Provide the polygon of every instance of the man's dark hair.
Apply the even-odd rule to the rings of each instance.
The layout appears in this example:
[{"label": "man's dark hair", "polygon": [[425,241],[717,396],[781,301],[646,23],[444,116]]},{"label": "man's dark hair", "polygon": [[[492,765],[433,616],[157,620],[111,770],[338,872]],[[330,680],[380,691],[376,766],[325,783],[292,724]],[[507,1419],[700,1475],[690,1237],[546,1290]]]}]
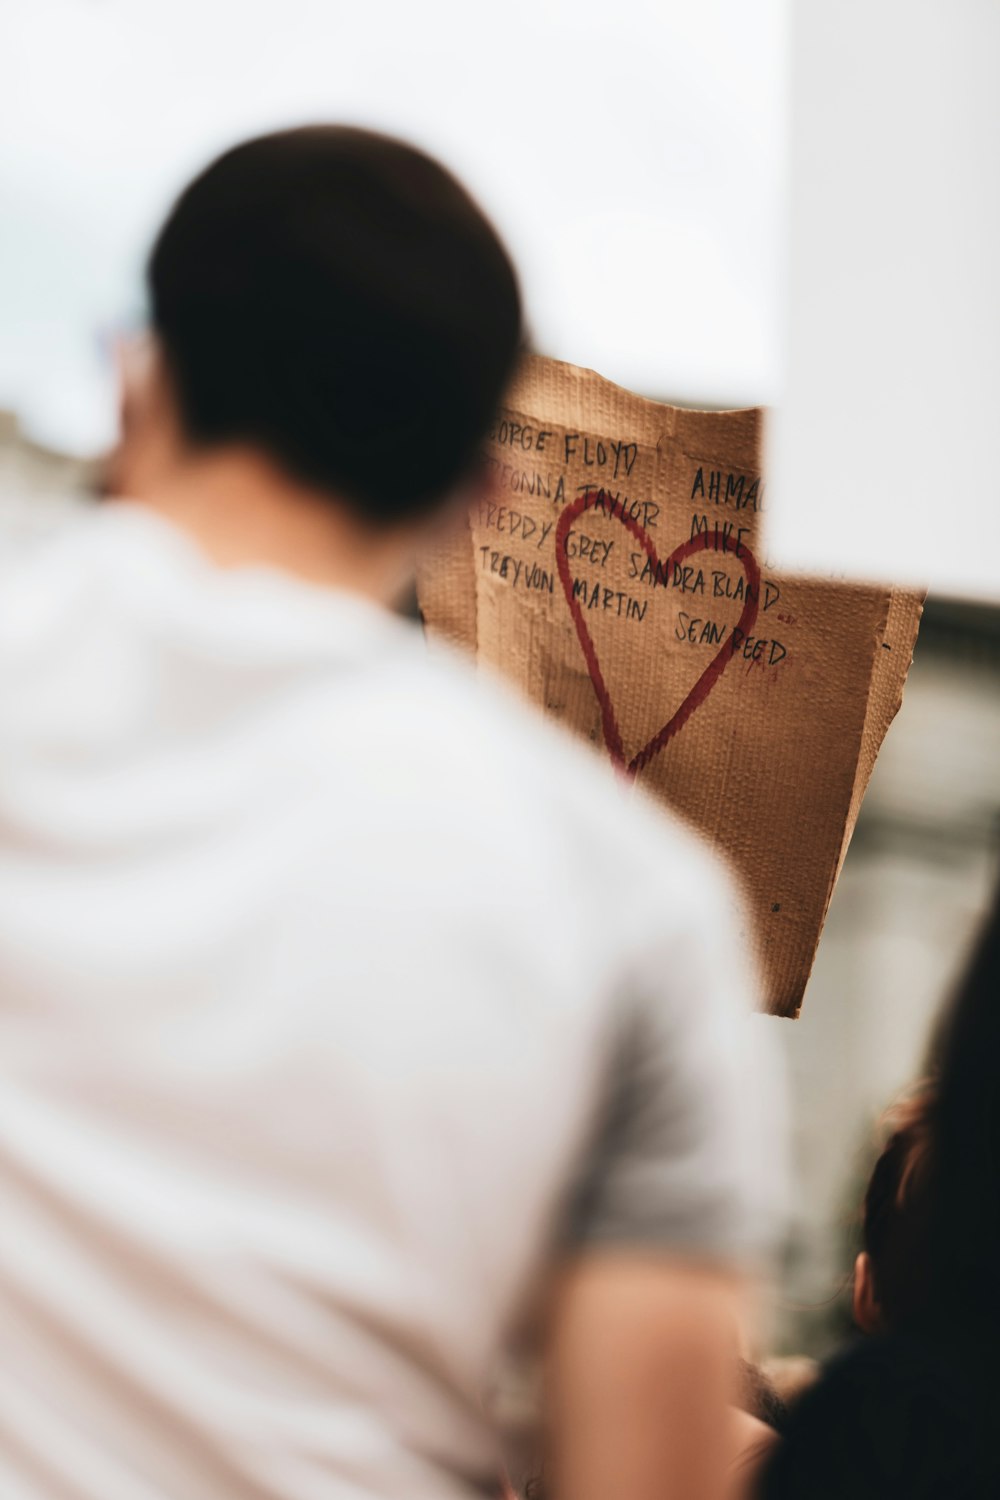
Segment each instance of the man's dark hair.
[{"label": "man's dark hair", "polygon": [[300,480],[337,495],[371,523],[385,524],[429,511],[471,471],[521,343],[521,310],[515,271],[493,228],[457,181],[430,157],[389,137],[351,127],[315,126],[255,138],[225,153],[185,189],[159,235],[148,266],[153,320],[172,376],[186,434],[196,445],[251,442]]}]

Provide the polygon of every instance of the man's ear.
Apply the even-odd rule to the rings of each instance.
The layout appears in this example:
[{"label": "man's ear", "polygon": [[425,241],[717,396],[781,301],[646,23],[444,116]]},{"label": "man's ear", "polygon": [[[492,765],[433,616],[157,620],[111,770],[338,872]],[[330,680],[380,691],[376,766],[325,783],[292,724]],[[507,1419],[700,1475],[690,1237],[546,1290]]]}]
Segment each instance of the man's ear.
[{"label": "man's ear", "polygon": [[115,351],[119,388],[120,414],[120,435],[117,447],[109,458],[106,489],[110,495],[125,495],[136,498],[157,482],[176,457],[180,444],[179,427],[172,388],[158,342],[151,334],[119,342]]},{"label": "man's ear", "polygon": [[853,1294],[853,1313],[855,1322],[862,1333],[869,1334],[881,1331],[884,1327],[883,1313],[876,1294],[873,1270],[869,1255],[862,1251],[856,1258],[854,1273]]}]

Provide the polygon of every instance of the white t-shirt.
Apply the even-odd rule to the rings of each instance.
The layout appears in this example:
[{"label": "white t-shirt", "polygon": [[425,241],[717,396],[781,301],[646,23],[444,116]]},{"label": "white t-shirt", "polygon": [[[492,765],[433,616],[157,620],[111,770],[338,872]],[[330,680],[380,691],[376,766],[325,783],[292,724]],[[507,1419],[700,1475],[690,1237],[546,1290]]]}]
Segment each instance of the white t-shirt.
[{"label": "white t-shirt", "polygon": [[0,1495],[7,1500],[459,1500],[493,1487],[496,1445],[480,1398],[556,1254],[603,1240],[740,1260],[759,1251],[774,1226],[744,1020],[747,982],[730,887],[694,838],[619,784],[603,763],[457,662],[428,649],[418,630],[351,596],[318,590],[266,569],[218,571],[181,535],[138,506],[115,504],[0,556]]}]

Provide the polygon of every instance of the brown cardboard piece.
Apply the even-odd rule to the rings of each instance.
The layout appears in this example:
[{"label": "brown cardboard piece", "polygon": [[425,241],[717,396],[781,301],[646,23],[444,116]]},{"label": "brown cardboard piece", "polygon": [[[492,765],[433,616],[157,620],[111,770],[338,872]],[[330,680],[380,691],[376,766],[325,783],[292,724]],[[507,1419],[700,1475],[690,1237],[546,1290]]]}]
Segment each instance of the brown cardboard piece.
[{"label": "brown cardboard piece", "polygon": [[703,412],[679,409],[639,398],[585,370],[532,356],[523,363],[487,445],[496,490],[450,546],[423,564],[417,586],[425,623],[514,680],[538,705],[607,753],[626,773],[679,812],[732,859],[748,891],[768,1010],[787,1017],[798,1014],[830,899],[879,747],[900,702],[920,617],[921,596],[907,591],[780,575],[762,557],[761,532],[766,490],[761,474],[762,411]]}]

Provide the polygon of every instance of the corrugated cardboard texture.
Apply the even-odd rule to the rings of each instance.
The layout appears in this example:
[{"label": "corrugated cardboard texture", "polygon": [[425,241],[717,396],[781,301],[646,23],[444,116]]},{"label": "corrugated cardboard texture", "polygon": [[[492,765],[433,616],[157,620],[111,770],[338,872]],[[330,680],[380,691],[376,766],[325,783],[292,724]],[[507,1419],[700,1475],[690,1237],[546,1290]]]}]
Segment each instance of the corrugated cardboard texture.
[{"label": "corrugated cardboard texture", "polygon": [[419,598],[427,629],[448,636],[509,677],[550,714],[601,748],[629,775],[686,817],[732,859],[748,890],[769,1011],[788,1017],[798,1013],[831,896],[880,744],[901,700],[922,606],[916,593],[777,575],[760,552],[766,490],[761,474],[761,411],[695,412],[643,400],[585,370],[532,356],[525,360],[487,446],[496,489],[453,543],[421,568]]}]

